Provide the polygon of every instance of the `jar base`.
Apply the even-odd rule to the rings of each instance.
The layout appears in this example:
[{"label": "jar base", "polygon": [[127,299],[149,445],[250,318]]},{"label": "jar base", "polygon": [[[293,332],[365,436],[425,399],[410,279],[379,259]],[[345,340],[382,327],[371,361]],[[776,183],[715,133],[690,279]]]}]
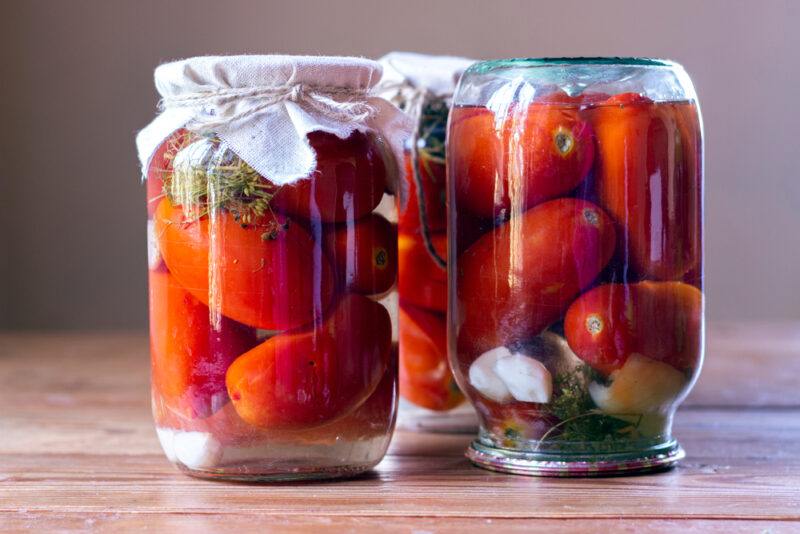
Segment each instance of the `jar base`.
[{"label": "jar base", "polygon": [[389,432],[371,436],[354,436],[349,439],[341,436],[316,442],[304,442],[290,439],[264,438],[232,443],[210,433],[158,427],[157,434],[167,459],[185,474],[198,478],[250,482],[269,482],[315,480],[327,480],[337,478],[353,478],[368,472],[378,464],[384,456],[389,444],[390,436]]},{"label": "jar base", "polygon": [[466,457],[476,466],[493,471],[530,476],[553,477],[594,477],[627,475],[667,470],[672,468],[685,457],[685,451],[675,440],[641,451],[621,453],[589,454],[517,451],[490,446],[478,440],[474,440],[466,452]]},{"label": "jar base", "polygon": [[289,470],[283,469],[272,472],[266,471],[254,473],[232,471],[228,469],[217,470],[213,469],[207,470],[193,469],[181,464],[177,464],[178,469],[185,474],[200,479],[237,482],[260,483],[301,482],[325,481],[329,480],[357,478],[370,472],[378,463],[371,465],[339,466],[328,468],[299,468],[295,470]]}]

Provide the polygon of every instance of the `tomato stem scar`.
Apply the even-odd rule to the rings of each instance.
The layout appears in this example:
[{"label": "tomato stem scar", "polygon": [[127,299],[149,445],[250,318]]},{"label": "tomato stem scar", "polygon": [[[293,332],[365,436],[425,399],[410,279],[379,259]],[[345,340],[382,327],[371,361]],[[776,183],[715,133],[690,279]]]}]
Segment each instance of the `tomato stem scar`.
[{"label": "tomato stem scar", "polygon": [[599,217],[598,213],[594,210],[586,207],[583,211],[583,216],[586,221],[593,226],[599,226]]},{"label": "tomato stem scar", "polygon": [[374,248],[374,263],[376,267],[382,270],[386,268],[388,264],[388,253],[385,248]]},{"label": "tomato stem scar", "polygon": [[594,335],[600,333],[603,329],[603,321],[599,316],[595,314],[590,314],[587,318],[585,323],[587,331]]},{"label": "tomato stem scar", "polygon": [[575,144],[573,135],[567,130],[562,127],[559,127],[554,134],[554,142],[557,150],[561,156],[566,156],[571,152]]}]

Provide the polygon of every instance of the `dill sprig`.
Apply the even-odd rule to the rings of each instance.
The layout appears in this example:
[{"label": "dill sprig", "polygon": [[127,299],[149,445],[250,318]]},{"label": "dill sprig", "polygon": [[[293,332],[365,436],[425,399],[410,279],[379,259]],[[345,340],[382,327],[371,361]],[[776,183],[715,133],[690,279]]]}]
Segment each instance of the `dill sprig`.
[{"label": "dill sprig", "polygon": [[445,165],[445,141],[449,109],[448,102],[441,98],[429,98],[423,106],[419,122],[418,150],[420,163],[424,166],[429,176],[433,176],[431,164]]},{"label": "dill sprig", "polygon": [[279,231],[287,226],[285,222],[280,222],[270,206],[279,187],[265,179],[217,138],[194,136],[191,142],[177,138],[168,149],[166,157],[171,159],[171,170],[163,174],[164,193],[172,203],[181,206],[188,220],[197,220],[219,210],[226,210],[244,227],[251,226],[268,227],[262,237],[266,239],[275,239]]},{"label": "dill sprig", "polygon": [[637,436],[638,419],[630,414],[621,414],[633,419],[633,423],[602,412],[595,406],[586,386],[590,381],[601,379],[590,367],[583,365],[571,372],[557,375],[554,380],[554,388],[555,394],[552,402],[548,405],[549,413],[560,420],[541,438],[542,442],[547,439],[560,442],[581,443],[584,448],[590,443],[596,443],[600,450],[609,451],[615,449],[615,442],[622,440],[628,443]]}]

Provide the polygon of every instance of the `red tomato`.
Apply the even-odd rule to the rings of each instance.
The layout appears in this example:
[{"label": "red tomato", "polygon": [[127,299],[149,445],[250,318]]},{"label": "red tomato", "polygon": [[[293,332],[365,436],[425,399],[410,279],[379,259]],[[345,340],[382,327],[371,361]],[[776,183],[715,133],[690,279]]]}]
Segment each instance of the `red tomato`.
[{"label": "red tomato", "polygon": [[588,113],[595,130],[598,142],[598,154],[595,177],[597,194],[601,204],[622,228],[619,236],[622,250],[629,251],[629,262],[642,277],[664,280],[678,279],[698,265],[701,251],[700,236],[701,230],[700,149],[699,126],[695,106],[688,104],[657,104],[638,94],[627,93],[612,97]]},{"label": "red tomato", "polygon": [[354,222],[344,223],[329,227],[325,232],[324,237],[326,251],[337,272],[337,277],[343,282],[345,289],[368,295],[385,293],[394,285],[397,275],[397,251],[396,228],[381,215],[371,214]]},{"label": "red tomato", "polygon": [[399,318],[400,368],[400,391],[402,396],[413,403],[432,410],[448,410],[461,404],[464,398],[453,377],[447,358],[446,318],[442,315],[437,315],[412,306],[401,306]]},{"label": "red tomato", "polygon": [[[323,254],[314,254],[316,245],[308,232],[293,222],[283,227],[285,219],[263,218],[246,227],[236,222],[231,214],[225,211],[218,212],[216,222],[210,226],[208,216],[189,223],[180,208],[163,199],[155,215],[155,232],[161,254],[168,268],[178,281],[199,300],[208,306],[211,301],[212,310],[244,324],[268,330],[283,330],[311,322],[315,318],[321,317],[331,302],[335,285],[330,264]],[[210,250],[212,237],[215,249]]]},{"label": "red tomato", "polygon": [[374,392],[357,408],[350,415],[320,427],[298,430],[262,428],[254,426],[244,421],[237,412],[232,402],[226,404],[209,417],[204,419],[189,419],[169,410],[154,396],[153,401],[154,417],[158,426],[187,431],[210,432],[221,445],[236,447],[283,443],[298,445],[305,444],[332,444],[346,440],[362,440],[383,437],[387,445],[395,420],[397,405],[397,361],[395,344],[390,363]]},{"label": "red tomato", "polygon": [[343,297],[330,317],[320,325],[276,335],[238,358],[228,369],[226,381],[229,395],[242,420],[258,427],[295,430],[320,426],[347,415],[368,398],[376,388],[387,367],[391,350],[392,329],[390,316],[383,306],[365,297],[351,293]]},{"label": "red tomato", "polygon": [[236,411],[233,403],[229,403],[207,419],[188,424],[182,421],[180,428],[211,432],[220,443],[235,446],[251,446],[259,443],[304,445],[319,444],[334,444],[343,440],[362,440],[385,436],[388,446],[388,437],[394,424],[397,401],[397,373],[396,358],[392,358],[374,392],[359,406],[347,416],[321,426],[296,430],[281,428],[266,428],[254,426],[244,421]]},{"label": "red tomato", "polygon": [[584,294],[571,305],[566,315],[564,326],[566,337],[570,346],[577,356],[602,373],[607,374],[622,367],[632,353],[639,353],[651,359],[667,362],[681,371],[697,367],[701,349],[703,303],[701,292],[693,286],[680,282],[642,282],[633,284],[610,284],[599,286]]},{"label": "red tomato", "polygon": [[160,201],[163,197],[163,180],[165,175],[172,172],[172,165],[174,157],[178,150],[187,144],[192,137],[191,133],[184,129],[179,129],[166,139],[158,148],[152,157],[148,169],[146,178],[148,215],[152,218]]},{"label": "red tomato", "polygon": [[556,418],[542,409],[542,405],[530,403],[514,401],[504,404],[500,404],[475,394],[473,398],[475,408],[482,420],[484,426],[493,436],[502,437],[500,445],[511,448],[519,447],[521,441],[540,439],[560,421]]},{"label": "red tomato", "polygon": [[[445,231],[447,223],[446,200],[446,178],[445,165],[420,158],[419,169],[419,178],[422,185],[422,192],[429,231],[434,232]],[[419,195],[413,175],[410,155],[406,155],[406,180],[408,184],[408,198],[406,206],[399,214],[398,225],[402,232],[411,233],[421,233],[421,222],[419,206]]]},{"label": "red tomato", "polygon": [[[405,234],[401,233],[398,238],[398,255],[399,263],[398,292],[401,302],[440,312],[445,312],[447,308],[447,271],[435,262],[426,248],[422,236],[415,234]],[[435,250],[441,258],[446,258],[447,252],[447,237],[445,233],[433,234],[431,241]]]},{"label": "red tomato", "polygon": [[559,102],[537,102],[528,106],[514,109],[501,121],[488,109],[478,113],[471,111],[464,117],[460,108],[453,109],[450,129],[448,161],[455,184],[457,205],[468,209],[479,217],[504,220],[541,202],[564,194],[575,188],[587,175],[594,157],[594,146],[591,126],[579,116],[578,106],[566,106]]},{"label": "red tomato", "polygon": [[546,202],[501,225],[481,238],[461,255],[457,264],[457,295],[460,311],[457,321],[460,362],[466,366],[482,353],[493,348],[537,336],[543,329],[558,319],[581,290],[588,287],[608,262],[614,252],[615,236],[612,220],[598,207],[587,201],[565,198]]},{"label": "red tomato", "polygon": [[379,203],[386,189],[386,169],[380,149],[364,133],[354,132],[348,139],[340,139],[334,135],[322,132],[313,132],[308,135],[309,142],[316,152],[318,166],[311,177],[280,188],[272,201],[272,206],[279,211],[308,219],[320,220],[324,222],[337,222],[357,219],[370,213]]},{"label": "red tomato", "polygon": [[218,328],[212,328],[209,322],[209,309],[176,282],[170,273],[163,271],[151,271],[149,275],[150,285],[150,318],[152,378],[154,390],[167,409],[187,418],[206,417],[229,401],[225,385],[225,372],[233,360],[256,344],[255,330],[223,317]]},{"label": "red tomato", "polygon": [[318,439],[327,437],[333,442],[343,439],[360,440],[381,436],[388,436],[391,432],[394,425],[397,405],[398,391],[398,374],[396,352],[388,365],[383,376],[375,390],[365,401],[348,416],[332,424],[313,431]]}]

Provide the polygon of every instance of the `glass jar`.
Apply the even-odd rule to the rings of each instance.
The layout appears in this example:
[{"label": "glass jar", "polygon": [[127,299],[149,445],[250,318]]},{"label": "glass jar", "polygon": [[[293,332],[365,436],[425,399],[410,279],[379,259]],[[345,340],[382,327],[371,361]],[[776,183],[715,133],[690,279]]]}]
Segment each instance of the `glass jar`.
[{"label": "glass jar", "polygon": [[500,471],[536,475],[581,476],[661,469],[674,465],[684,454],[670,431],[675,410],[695,382],[703,360],[704,304],[702,289],[702,126],[693,85],[681,66],[670,61],[636,58],[568,58],[564,59],[522,59],[482,62],[466,70],[456,93],[448,133],[450,276],[449,354],[458,382],[480,415],[480,432],[467,454],[479,466]]},{"label": "glass jar", "polygon": [[394,287],[396,274],[396,231],[386,219],[373,212],[386,190],[384,161],[370,137],[357,132],[345,141],[321,132],[308,135],[319,159],[315,178],[292,185],[276,186],[254,171],[217,138],[180,131],[163,144],[152,161],[147,182],[151,251],[149,276],[153,404],[158,433],[168,457],[182,469],[205,476],[279,478],[336,476],[361,471],[375,465],[386,452],[394,420],[396,401],[396,349],[389,310],[381,299]]},{"label": "glass jar", "polygon": [[378,94],[392,101],[411,118],[414,129],[405,146],[406,201],[400,206],[398,218],[399,376],[400,405],[397,425],[402,429],[432,432],[476,432],[476,416],[454,379],[447,357],[446,313],[447,307],[447,230],[445,141],[452,94],[459,77],[474,60],[448,56],[435,56],[404,52],[393,52],[379,59],[384,68],[383,80],[378,86]]},{"label": "glass jar", "polygon": [[[239,154],[251,150],[250,135],[241,135],[237,115],[217,133],[192,122],[173,132],[152,153],[147,170],[150,332],[152,373],[152,405],[158,436],[168,459],[183,471],[199,477],[251,480],[281,480],[351,476],[376,466],[386,452],[394,426],[397,402],[397,340],[396,317],[397,229],[382,214],[395,208],[393,181],[399,176],[397,152],[379,129],[348,127],[345,136],[314,130],[295,132],[293,122],[272,122],[259,130],[307,141],[314,157],[311,175],[282,184],[259,172]],[[270,80],[253,82],[254,89],[235,87],[223,104],[243,93],[258,95],[253,102],[242,101],[232,109],[249,120],[264,107],[294,99],[290,108],[294,118],[307,103],[306,125],[320,112],[329,131],[355,107],[351,99],[336,109],[343,88],[327,88],[331,96],[309,104],[304,99],[321,84],[291,89]],[[179,74],[218,76],[220,66],[238,74],[242,60],[257,64],[261,74],[277,62],[280,75],[291,75],[291,82],[318,71],[318,58],[267,57],[263,60],[247,58],[200,58],[197,68],[173,70]],[[380,71],[376,63],[345,59],[365,68],[368,76]],[[244,150],[234,149],[227,136],[244,142]],[[279,163],[295,156],[284,148]],[[285,90],[292,96],[273,98],[273,92]],[[284,119],[275,111],[264,120]]]}]

